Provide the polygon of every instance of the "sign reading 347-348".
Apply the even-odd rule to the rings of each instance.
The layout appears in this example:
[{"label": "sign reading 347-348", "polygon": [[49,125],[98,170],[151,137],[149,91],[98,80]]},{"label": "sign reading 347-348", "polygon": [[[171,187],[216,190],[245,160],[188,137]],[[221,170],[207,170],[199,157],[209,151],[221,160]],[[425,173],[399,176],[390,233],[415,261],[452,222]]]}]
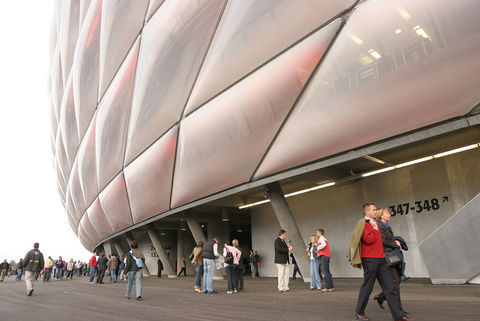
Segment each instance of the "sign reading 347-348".
[{"label": "sign reading 347-348", "polygon": [[399,215],[406,215],[410,213],[420,213],[425,212],[436,211],[440,209],[441,205],[449,200],[447,196],[442,196],[440,199],[436,198],[422,200],[394,205],[389,206],[390,213],[392,216]]}]

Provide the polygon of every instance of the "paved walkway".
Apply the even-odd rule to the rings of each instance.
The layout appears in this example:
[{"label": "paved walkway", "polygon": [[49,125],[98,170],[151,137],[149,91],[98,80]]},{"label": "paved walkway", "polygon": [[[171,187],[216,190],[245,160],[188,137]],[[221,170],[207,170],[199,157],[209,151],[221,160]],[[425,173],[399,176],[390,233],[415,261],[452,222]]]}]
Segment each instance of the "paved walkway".
[{"label": "paved walkway", "polygon": [[[171,320],[221,321],[238,320],[287,320],[291,321],[324,320],[329,321],[342,320],[354,320],[353,315],[361,279],[335,279],[336,291],[331,293],[308,290],[308,285],[298,280],[290,283],[295,292],[280,294],[276,292],[276,279],[268,278],[252,279],[245,277],[245,291],[237,294],[226,295],[226,281],[214,281],[214,288],[220,293],[213,295],[193,293],[193,277],[173,279],[148,277],[144,279],[143,301],[129,300],[125,299],[125,282],[114,284],[90,285],[86,277],[70,281],[53,281],[49,283],[37,282],[33,297],[26,297],[24,282],[16,282],[13,276],[0,284],[0,321],[32,321],[39,320],[58,321],[62,320],[77,321],[93,320],[98,321]],[[452,286],[433,286],[426,280],[409,280],[401,285],[403,306],[415,320],[450,320],[480,320],[480,293],[477,286],[470,285]],[[365,311],[372,321],[391,320],[387,305],[385,312],[379,308],[372,299]]]}]

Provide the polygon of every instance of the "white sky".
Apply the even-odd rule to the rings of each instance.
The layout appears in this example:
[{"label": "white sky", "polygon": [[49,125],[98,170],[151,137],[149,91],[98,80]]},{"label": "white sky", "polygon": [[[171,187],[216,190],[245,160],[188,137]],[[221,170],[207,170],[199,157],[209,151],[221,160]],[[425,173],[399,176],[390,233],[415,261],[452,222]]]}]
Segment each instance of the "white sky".
[{"label": "white sky", "polygon": [[49,51],[50,27],[53,14],[53,0],[24,0],[20,1],[0,1],[0,39],[1,43],[0,56],[0,145],[1,149],[0,164],[0,259],[17,260],[32,248],[33,242],[39,242],[41,251],[47,256],[57,257],[61,255],[64,259],[84,260],[89,259],[90,254],[82,245],[70,227],[57,189],[55,172],[52,161],[53,157],[50,146],[49,97],[47,89],[48,72],[50,63]]}]

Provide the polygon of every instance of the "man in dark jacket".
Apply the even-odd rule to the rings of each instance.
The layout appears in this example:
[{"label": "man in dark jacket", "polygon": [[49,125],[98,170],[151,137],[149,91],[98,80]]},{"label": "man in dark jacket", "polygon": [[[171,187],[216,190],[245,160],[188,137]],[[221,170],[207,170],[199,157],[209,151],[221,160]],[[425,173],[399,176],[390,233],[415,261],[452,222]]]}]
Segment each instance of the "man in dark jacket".
[{"label": "man in dark jacket", "polygon": [[0,278],[0,282],[3,282],[5,277],[6,276],[9,269],[10,265],[7,261],[6,258],[0,265],[0,274],[1,272]]},{"label": "man in dark jacket", "polygon": [[31,296],[34,290],[34,284],[39,272],[41,271],[44,266],[44,258],[42,253],[38,250],[39,246],[39,243],[34,243],[34,248],[27,253],[24,259],[25,280],[26,284],[27,292],[27,296]]},{"label": "man in dark jacket", "polygon": [[17,265],[17,273],[16,280],[20,281],[23,274],[23,268],[24,262],[23,258],[20,258],[19,263]]},{"label": "man in dark jacket", "polygon": [[275,263],[277,268],[278,274],[278,289],[279,293],[288,292],[294,291],[288,287],[289,277],[289,252],[293,251],[292,245],[285,242],[286,234],[286,230],[280,230],[278,234],[278,238],[274,241],[275,257],[274,263]]},{"label": "man in dark jacket", "polygon": [[161,278],[161,274],[163,269],[164,269],[162,261],[161,262],[160,258],[158,258],[157,263],[158,268],[157,277],[160,278]]},{"label": "man in dark jacket", "polygon": [[99,284],[104,284],[103,279],[105,272],[105,271],[107,268],[107,263],[108,261],[104,253],[103,252],[98,260],[97,265],[98,274],[96,283]]}]

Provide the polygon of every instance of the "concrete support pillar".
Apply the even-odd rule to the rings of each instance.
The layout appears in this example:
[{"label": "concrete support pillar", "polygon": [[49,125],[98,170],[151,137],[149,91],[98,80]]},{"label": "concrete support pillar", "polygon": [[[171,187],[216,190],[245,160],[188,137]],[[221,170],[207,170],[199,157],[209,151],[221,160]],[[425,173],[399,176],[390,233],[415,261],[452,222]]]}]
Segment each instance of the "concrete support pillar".
[{"label": "concrete support pillar", "polygon": [[178,229],[177,234],[177,269],[176,273],[178,274],[180,272],[181,268],[182,259],[183,255],[183,249],[184,245],[183,238],[183,231]]},{"label": "concrete support pillar", "polygon": [[146,229],[149,236],[156,251],[158,256],[162,262],[164,269],[165,273],[167,274],[169,278],[175,278],[176,276],[175,272],[169,260],[162,243],[161,242],[155,230],[152,226],[147,226]]},{"label": "concrete support pillar", "polygon": [[199,241],[203,241],[205,243],[207,240],[201,226],[198,222],[198,221],[192,218],[187,216],[185,219],[192,234],[197,245]]},{"label": "concrete support pillar", "polygon": [[111,256],[112,252],[112,246],[110,241],[107,241],[103,243],[103,245],[107,259],[108,258]]},{"label": "concrete support pillar", "polygon": [[125,253],[123,249],[121,248],[120,244],[116,241],[112,241],[113,244],[115,249],[116,249],[117,253],[120,257],[124,255],[125,255]]},{"label": "concrete support pillar", "polygon": [[290,209],[280,185],[277,181],[266,185],[266,190],[272,205],[274,212],[282,229],[284,229],[287,233],[286,243],[290,240],[292,241],[294,255],[298,266],[303,276],[304,282],[310,282],[310,267],[308,255],[307,256],[305,243],[301,235],[295,220]]}]

